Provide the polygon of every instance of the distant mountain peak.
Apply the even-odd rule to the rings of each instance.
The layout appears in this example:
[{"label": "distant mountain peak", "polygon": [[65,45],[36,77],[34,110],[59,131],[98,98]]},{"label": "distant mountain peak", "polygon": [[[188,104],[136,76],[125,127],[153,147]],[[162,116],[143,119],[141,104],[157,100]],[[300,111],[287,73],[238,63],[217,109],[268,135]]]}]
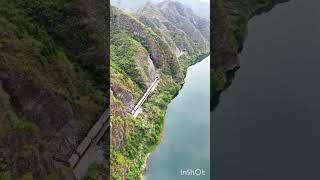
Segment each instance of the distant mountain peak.
[{"label": "distant mountain peak", "polygon": [[165,1],[164,1],[158,4],[158,7],[162,9],[169,9],[173,11],[175,11],[180,15],[186,17],[189,13],[191,16],[191,14],[193,15],[194,14],[191,8],[188,7],[182,3],[177,1],[167,0]]},{"label": "distant mountain peak", "polygon": [[158,8],[157,5],[151,2],[147,2],[144,7],[142,7],[140,11],[137,13],[141,15],[142,14],[146,15],[150,17],[154,17],[156,16],[160,17],[161,15],[161,13]]},{"label": "distant mountain peak", "polygon": [[170,0],[166,0],[156,4],[149,3],[145,5],[137,15],[139,20],[151,28],[160,35],[164,41],[168,43],[172,50],[177,52],[178,54],[182,51],[185,50],[191,53],[200,49],[207,49],[209,44],[210,32],[209,21],[194,14],[190,8],[183,4],[179,2]]}]

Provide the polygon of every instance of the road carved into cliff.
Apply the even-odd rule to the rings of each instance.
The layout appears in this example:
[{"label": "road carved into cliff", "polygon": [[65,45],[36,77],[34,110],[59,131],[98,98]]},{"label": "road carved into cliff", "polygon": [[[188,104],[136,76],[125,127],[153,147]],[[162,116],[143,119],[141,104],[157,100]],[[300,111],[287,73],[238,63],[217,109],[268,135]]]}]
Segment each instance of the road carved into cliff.
[{"label": "road carved into cliff", "polygon": [[79,179],[84,176],[88,169],[91,164],[99,160],[99,158],[91,158],[93,157],[97,157],[96,152],[98,151],[97,146],[98,143],[106,132],[109,127],[109,115],[110,113],[108,108],[102,115],[96,123],[92,126],[87,135],[82,141],[79,145],[75,151],[71,156],[68,161],[70,165],[73,169],[73,172],[76,178]]},{"label": "road carved into cliff", "polygon": [[134,118],[136,118],[138,114],[142,111],[141,108],[141,107],[146,100],[149,96],[155,89],[157,85],[159,80],[160,80],[159,76],[156,76],[155,80],[153,82],[147,90],[143,96],[139,101],[136,106],[135,106],[131,112],[131,114],[132,114]]}]

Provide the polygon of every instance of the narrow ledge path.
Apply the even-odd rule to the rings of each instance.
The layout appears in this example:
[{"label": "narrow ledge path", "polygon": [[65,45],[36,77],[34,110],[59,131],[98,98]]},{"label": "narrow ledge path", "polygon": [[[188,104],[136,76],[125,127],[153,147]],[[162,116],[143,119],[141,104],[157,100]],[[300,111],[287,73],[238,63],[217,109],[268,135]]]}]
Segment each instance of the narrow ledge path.
[{"label": "narrow ledge path", "polygon": [[87,134],[87,135],[78,146],[75,151],[71,156],[68,161],[70,165],[70,166],[73,170],[73,173],[76,179],[80,179],[85,175],[91,164],[102,160],[101,158],[103,155],[103,151],[101,151],[97,145],[106,132],[109,127],[109,119],[110,113],[108,108],[102,115],[99,119],[92,127]]},{"label": "narrow ledge path", "polygon": [[131,112],[131,114],[132,114],[134,118],[136,118],[138,114],[142,112],[141,106],[143,105],[143,104],[147,99],[150,95],[155,89],[160,79],[158,75],[157,75],[155,79],[145,93],[136,105]]}]

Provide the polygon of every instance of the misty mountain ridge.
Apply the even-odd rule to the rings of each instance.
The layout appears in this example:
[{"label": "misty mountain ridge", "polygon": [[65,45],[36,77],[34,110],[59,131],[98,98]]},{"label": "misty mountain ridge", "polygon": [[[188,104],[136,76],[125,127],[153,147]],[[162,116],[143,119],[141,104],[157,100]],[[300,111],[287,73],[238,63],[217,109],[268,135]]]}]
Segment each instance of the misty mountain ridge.
[{"label": "misty mountain ridge", "polygon": [[[111,0],[111,5],[115,6],[127,12],[131,13],[135,13],[140,9],[147,3],[150,2],[155,4],[160,3],[167,0],[141,0],[137,1],[129,0]],[[205,2],[198,0],[175,0],[175,2],[179,2],[183,4],[185,6],[193,10],[194,13],[199,16],[208,20],[209,20],[210,16],[210,4],[209,2]]]},{"label": "misty mountain ridge", "polygon": [[164,1],[158,4],[147,3],[143,8],[136,13],[137,18],[143,23],[148,26],[157,34],[161,37],[164,42],[168,43],[171,48],[171,50],[176,51],[176,55],[182,52],[180,51],[185,51],[192,54],[202,51],[208,51],[209,47],[210,36],[210,32],[209,21],[194,14],[192,10],[186,7],[182,4],[178,2],[168,1]]}]

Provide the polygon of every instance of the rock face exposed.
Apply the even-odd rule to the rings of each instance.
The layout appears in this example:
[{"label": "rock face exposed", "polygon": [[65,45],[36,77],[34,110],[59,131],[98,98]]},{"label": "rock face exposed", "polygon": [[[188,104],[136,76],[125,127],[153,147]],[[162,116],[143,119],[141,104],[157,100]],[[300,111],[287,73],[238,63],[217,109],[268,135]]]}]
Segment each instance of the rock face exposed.
[{"label": "rock face exposed", "polygon": [[42,131],[49,137],[56,133],[59,130],[67,123],[73,119],[73,112],[70,104],[66,100],[61,97],[54,94],[54,92],[37,87],[33,82],[18,74],[13,72],[8,72],[0,71],[0,80],[2,83],[3,89],[10,95],[11,101],[20,111],[26,114],[27,118],[33,120]]},{"label": "rock face exposed", "polygon": [[208,51],[209,47],[210,31],[210,25],[209,21],[204,18],[199,17],[192,12],[192,10],[186,7],[179,2],[169,1],[165,1],[158,4],[147,3],[137,14],[139,20],[148,26],[152,28],[152,30],[161,36],[163,40],[168,43],[172,51],[178,48],[180,52],[181,51],[185,50],[189,53],[193,53],[199,51]]},{"label": "rock face exposed", "polygon": [[150,57],[153,61],[156,67],[171,72],[176,79],[181,80],[182,76],[180,70],[178,61],[174,54],[171,50],[167,43],[161,40],[159,36],[158,36],[145,25],[143,24],[135,18],[123,12],[119,9],[115,7],[111,7],[111,26],[119,28],[127,31],[131,33],[134,37],[138,39],[141,44],[147,49],[150,54]]},{"label": "rock face exposed", "polygon": [[198,48],[203,48],[204,45],[208,43],[206,40],[209,40],[210,36],[209,25],[209,21],[194,14],[193,11],[182,4],[181,3],[168,0],[158,4],[158,6],[164,17],[170,22],[177,27],[182,30],[191,38],[193,43],[195,43]]},{"label": "rock face exposed", "polygon": [[148,59],[148,63],[147,68],[148,66],[148,75],[149,79],[148,83],[148,87],[150,87],[150,86],[156,77],[156,70],[152,60],[150,57],[146,58]]},{"label": "rock face exposed", "polygon": [[80,125],[75,120],[71,120],[63,126],[56,134],[51,137],[48,143],[48,147],[47,154],[51,156],[54,160],[66,164],[74,151],[75,150],[82,139],[82,133]]},{"label": "rock face exposed", "polygon": [[[49,90],[43,89],[38,86],[30,80],[26,79],[27,78],[14,72],[10,72],[0,71],[0,80],[3,89],[9,95],[12,106],[16,107],[18,112],[25,114],[26,118],[31,120],[39,127],[40,133],[47,142],[43,155],[45,156],[43,160],[47,163],[53,163],[52,158],[56,161],[66,163],[80,139],[80,135],[81,129],[79,123],[75,121],[71,105],[62,97]],[[41,170],[39,176],[47,174]]]},{"label": "rock face exposed", "polygon": [[[132,65],[134,69],[134,72],[129,73],[131,79],[142,87],[142,91],[138,93],[141,95],[145,91],[154,80],[156,75],[156,68],[157,68],[172,74],[172,76],[179,80],[183,77],[180,70],[179,64],[175,55],[167,43],[161,39],[161,36],[156,35],[153,31],[144,24],[142,24],[139,20],[132,16],[123,12],[119,9],[115,7],[111,7],[111,24],[114,29],[118,28],[129,32],[132,37],[137,39],[141,47],[134,52]],[[123,83],[117,83],[117,80],[113,80],[111,83],[111,90],[114,96],[122,101],[125,113],[129,111],[130,113],[138,99],[135,97],[135,92],[131,92],[128,88],[123,85]]]},{"label": "rock face exposed", "polygon": [[[7,94],[10,99],[11,106],[16,107],[15,111],[25,114],[25,118],[32,120],[39,128],[39,132],[34,136],[42,136],[41,143],[37,137],[29,137],[23,134],[15,133],[9,135],[6,140],[4,138],[1,142],[10,144],[7,148],[13,148],[16,143],[13,139],[18,138],[27,142],[33,141],[34,145],[38,144],[44,148],[37,157],[38,161],[33,161],[33,165],[28,164],[29,160],[25,159],[25,165],[23,162],[21,165],[14,167],[13,172],[19,174],[23,169],[30,168],[34,168],[34,175],[39,177],[46,176],[49,168],[55,167],[56,165],[53,160],[66,163],[74,148],[77,144],[79,136],[80,128],[79,124],[74,121],[73,112],[70,104],[63,98],[57,95],[52,91],[41,88],[31,81],[20,75],[14,72],[10,72],[0,71],[0,84],[2,84],[2,88]],[[15,164],[17,159],[12,158],[9,162]]]},{"label": "rock face exposed", "polygon": [[122,101],[124,110],[124,115],[127,112],[131,112],[135,105],[135,101],[132,94],[128,91],[127,91],[123,88],[120,86],[115,85],[111,85],[111,89],[113,93],[114,92],[116,97]]}]

